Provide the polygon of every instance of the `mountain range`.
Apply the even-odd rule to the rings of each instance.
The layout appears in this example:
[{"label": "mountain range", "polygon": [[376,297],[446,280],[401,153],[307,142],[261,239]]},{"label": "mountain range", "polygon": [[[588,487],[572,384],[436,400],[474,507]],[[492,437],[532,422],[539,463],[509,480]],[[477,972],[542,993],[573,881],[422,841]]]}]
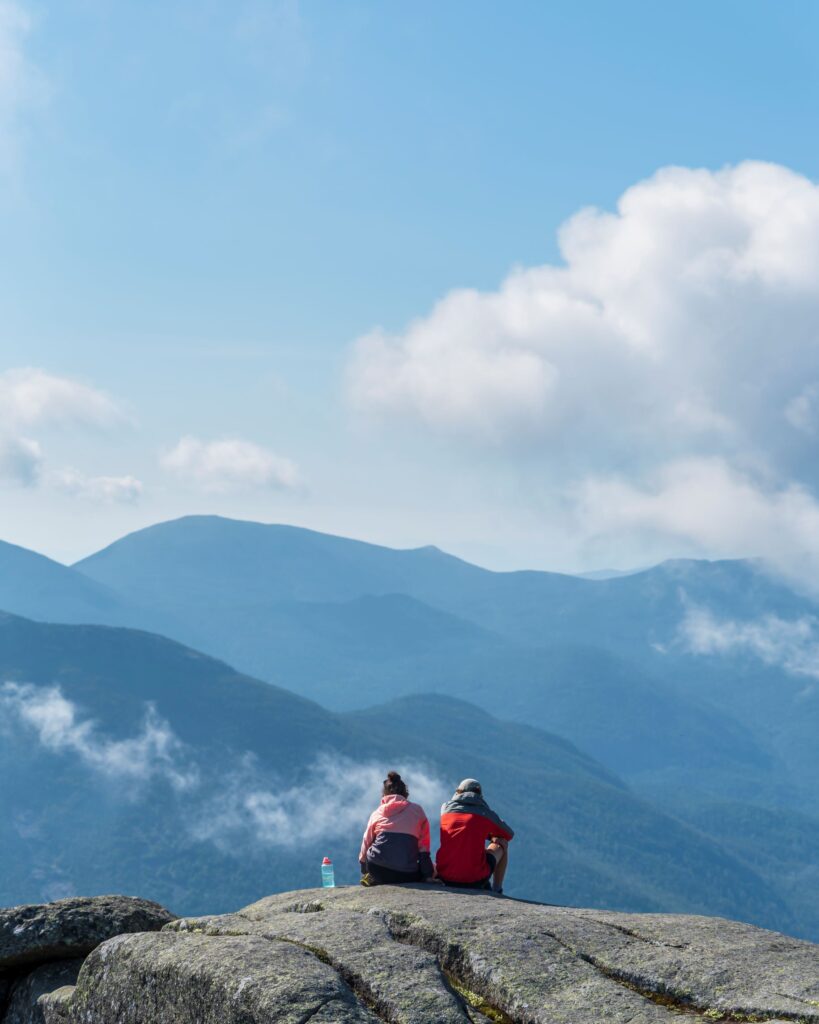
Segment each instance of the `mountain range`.
[{"label": "mountain range", "polygon": [[635,796],[619,779],[565,741],[535,728],[497,720],[471,705],[435,694],[403,698],[363,712],[337,714],[277,687],[239,675],[224,664],[156,635],[118,628],[42,624],[6,615],[0,619],[0,668],[5,725],[0,766],[8,794],[2,822],[0,903],[32,900],[67,890],[141,890],[190,914],[201,908],[204,894],[218,892],[226,909],[255,894],[314,883],[321,856],[332,847],[341,880],[354,881],[357,845],[369,809],[377,803],[384,764],[402,764],[410,786],[447,795],[464,773],[479,775],[490,798],[520,830],[514,849],[517,892],[551,902],[733,914],[793,929],[798,921],[774,889],[712,840]]},{"label": "mountain range", "polygon": [[629,576],[595,581],[546,572],[492,573],[431,548],[400,551],[289,527],[232,521],[214,517],[188,517],[134,533],[76,565],[75,572],[119,597],[118,615],[126,603],[161,625],[160,631],[265,680],[276,682],[336,710],[364,707],[394,695],[439,691],[497,711],[497,685],[503,685],[504,714],[566,736],[635,785],[670,793],[697,791],[744,800],[761,796],[773,804],[819,813],[819,747],[808,736],[819,724],[819,700],[802,700],[806,680],[739,650],[709,656],[693,653],[680,636],[691,609],[702,609],[730,622],[753,623],[772,614],[787,622],[816,614],[816,606],[749,562],[672,562]]},{"label": "mountain range", "polygon": [[[380,735],[372,754],[375,761],[403,748],[419,763],[455,766],[477,752],[473,736],[447,727],[435,746],[436,722],[463,717],[482,722],[488,744],[501,728],[539,730],[530,744],[509,732],[510,749],[522,744],[530,760],[550,735],[571,742],[574,758],[586,756],[610,786],[636,804],[617,802],[621,829],[644,806],[681,828],[704,838],[749,876],[770,916],[732,905],[730,913],[770,923],[787,919],[800,934],[819,935],[819,904],[805,893],[819,873],[815,845],[807,840],[819,825],[819,703],[805,659],[795,661],[773,629],[795,644],[816,619],[816,605],[752,562],[675,561],[632,574],[589,579],[542,572],[494,573],[430,548],[400,551],[286,526],[272,526],[202,516],[142,529],[70,568],[10,545],[0,545],[0,609],[40,621],[125,626],[158,633],[235,666],[233,693],[264,680],[270,693],[289,691],[322,705],[323,720]],[[582,898],[578,890],[594,845],[586,832],[559,868],[560,878],[574,880],[554,901],[616,901],[619,890],[628,909],[645,908],[632,879],[635,872],[618,861],[612,889],[596,882]],[[658,905],[693,896],[692,881],[658,888]],[[312,720],[297,731],[315,764],[323,745],[309,745],[325,728]],[[284,770],[252,746],[235,743],[230,757],[252,756],[267,772]],[[618,841],[616,828],[600,825],[602,872]],[[556,850],[573,831],[569,813],[547,841]],[[100,699],[79,689],[77,699],[104,725]],[[339,736],[330,747],[355,760],[358,745]],[[541,860],[524,861],[526,886],[537,885]],[[207,718],[200,736],[183,740],[194,749],[208,749]],[[0,669],[10,673],[4,632],[0,637]],[[510,752],[496,778],[501,786],[512,773]],[[111,656],[111,678],[124,678],[122,663]],[[570,872],[569,862],[585,865],[580,874]],[[555,895],[538,887],[537,899]],[[290,874],[280,884],[299,884]],[[220,718],[215,702],[207,714]]]}]

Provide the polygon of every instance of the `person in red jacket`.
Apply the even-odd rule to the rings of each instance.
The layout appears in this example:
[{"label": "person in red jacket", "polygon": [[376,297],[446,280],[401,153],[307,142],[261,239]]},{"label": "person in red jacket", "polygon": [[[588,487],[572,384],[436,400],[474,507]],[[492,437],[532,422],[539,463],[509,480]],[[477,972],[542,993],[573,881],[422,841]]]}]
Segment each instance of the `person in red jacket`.
[{"label": "person in red jacket", "polygon": [[473,888],[491,888],[496,894],[502,894],[504,879],[508,864],[508,844],[515,834],[510,826],[495,813],[484,800],[480,783],[474,779],[465,779],[459,785],[452,799],[441,807],[440,844],[436,859],[436,874],[445,884]]},{"label": "person in red jacket", "polygon": [[359,858],[362,876],[361,885],[394,884],[432,880],[433,868],[430,853],[430,831],[427,817],[421,805],[408,801],[409,790],[398,772],[390,771],[384,781],[380,805],[370,816],[363,838]]}]

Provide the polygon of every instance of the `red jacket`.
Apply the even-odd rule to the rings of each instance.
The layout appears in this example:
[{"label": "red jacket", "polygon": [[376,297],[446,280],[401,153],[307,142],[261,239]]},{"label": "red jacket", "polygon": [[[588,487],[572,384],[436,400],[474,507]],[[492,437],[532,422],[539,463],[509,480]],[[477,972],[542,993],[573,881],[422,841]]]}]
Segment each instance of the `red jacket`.
[{"label": "red jacket", "polygon": [[489,878],[490,870],[485,851],[486,840],[491,837],[498,837],[508,840],[513,839],[514,831],[486,803],[480,794],[473,792],[457,793],[441,810],[440,846],[436,859],[437,874],[445,881],[451,883],[473,884]]}]

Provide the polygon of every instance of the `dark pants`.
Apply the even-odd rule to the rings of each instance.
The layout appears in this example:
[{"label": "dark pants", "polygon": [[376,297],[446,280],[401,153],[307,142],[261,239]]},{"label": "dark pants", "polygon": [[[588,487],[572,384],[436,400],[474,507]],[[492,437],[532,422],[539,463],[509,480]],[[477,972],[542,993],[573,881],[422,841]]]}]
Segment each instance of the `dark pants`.
[{"label": "dark pants", "polygon": [[379,865],[375,864],[368,859],[366,863],[367,872],[374,881],[379,884],[396,884],[418,882],[422,881],[423,877],[420,870],[410,873],[398,871]]}]

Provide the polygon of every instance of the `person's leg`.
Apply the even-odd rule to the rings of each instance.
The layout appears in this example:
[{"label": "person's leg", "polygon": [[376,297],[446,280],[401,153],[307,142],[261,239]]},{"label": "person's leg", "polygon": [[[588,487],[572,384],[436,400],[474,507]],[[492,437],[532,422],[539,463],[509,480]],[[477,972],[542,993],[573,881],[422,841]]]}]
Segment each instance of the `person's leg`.
[{"label": "person's leg", "polygon": [[495,868],[492,874],[492,887],[494,891],[502,892],[503,883],[508,865],[508,844],[506,840],[499,838],[494,838],[487,847],[487,852],[492,854],[495,861]]},{"label": "person's leg", "polygon": [[382,885],[385,884],[404,884],[408,883],[419,882],[423,880],[420,871],[413,873],[407,873],[394,870],[372,862],[368,860],[367,864],[368,868],[367,874],[371,880],[370,884]]}]

